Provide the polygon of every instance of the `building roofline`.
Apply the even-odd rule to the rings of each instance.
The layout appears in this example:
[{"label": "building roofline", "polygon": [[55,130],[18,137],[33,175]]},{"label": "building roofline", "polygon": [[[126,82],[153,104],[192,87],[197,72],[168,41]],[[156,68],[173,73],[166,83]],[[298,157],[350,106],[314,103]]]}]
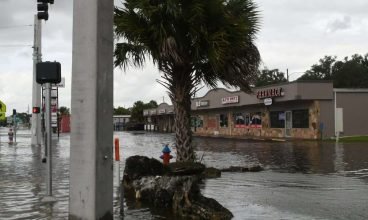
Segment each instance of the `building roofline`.
[{"label": "building roofline", "polygon": [[333,90],[334,92],[343,93],[368,93],[368,88],[334,88]]},{"label": "building roofline", "polygon": [[[263,89],[263,88],[279,86],[284,85],[302,83],[333,83],[333,81],[331,80],[298,80],[300,81],[294,80],[296,81],[285,82],[274,84],[264,85],[266,86],[252,87],[251,90],[252,90],[249,94],[255,93],[253,91],[257,89]],[[195,99],[199,99],[203,98],[208,95],[208,93],[218,90],[224,90],[229,93],[245,92],[241,90],[231,91],[227,90],[229,89],[223,88],[214,88],[207,91],[207,93],[202,96],[193,98],[193,100]]]}]

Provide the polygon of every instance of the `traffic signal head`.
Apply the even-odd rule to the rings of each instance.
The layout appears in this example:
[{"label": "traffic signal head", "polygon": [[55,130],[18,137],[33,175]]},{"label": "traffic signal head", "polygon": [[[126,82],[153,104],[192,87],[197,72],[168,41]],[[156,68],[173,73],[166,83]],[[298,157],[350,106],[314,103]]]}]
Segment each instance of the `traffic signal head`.
[{"label": "traffic signal head", "polygon": [[49,17],[48,12],[48,4],[54,4],[54,0],[37,0],[38,4],[37,5],[37,11],[38,11],[37,15],[38,19],[48,20]]},{"label": "traffic signal head", "polygon": [[45,3],[54,4],[54,0],[37,0],[38,3]]},{"label": "traffic signal head", "polygon": [[40,107],[33,107],[32,109],[32,113],[36,114],[40,113]]},{"label": "traffic signal head", "polygon": [[46,3],[40,3],[42,4],[38,4],[37,7],[38,12],[37,15],[38,19],[48,20],[49,17],[48,12],[48,4]]},{"label": "traffic signal head", "polygon": [[16,109],[13,109],[13,115],[16,115]]}]

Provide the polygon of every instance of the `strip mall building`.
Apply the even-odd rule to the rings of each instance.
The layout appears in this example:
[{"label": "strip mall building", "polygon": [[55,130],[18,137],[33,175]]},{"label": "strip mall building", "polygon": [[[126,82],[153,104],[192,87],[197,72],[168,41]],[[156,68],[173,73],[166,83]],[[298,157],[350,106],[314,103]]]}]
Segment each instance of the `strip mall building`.
[{"label": "strip mall building", "polygon": [[[255,88],[251,95],[240,91],[231,92],[225,89],[212,89],[205,96],[192,99],[192,129],[195,135],[211,136],[215,135],[224,136],[237,136],[267,138],[290,138],[313,139],[328,138],[338,134],[342,136],[368,135],[368,89],[334,89],[332,82],[292,82]],[[144,116],[146,120],[146,129],[167,132],[172,132],[174,120],[173,114],[173,107],[163,102],[156,109],[144,110]]]}]

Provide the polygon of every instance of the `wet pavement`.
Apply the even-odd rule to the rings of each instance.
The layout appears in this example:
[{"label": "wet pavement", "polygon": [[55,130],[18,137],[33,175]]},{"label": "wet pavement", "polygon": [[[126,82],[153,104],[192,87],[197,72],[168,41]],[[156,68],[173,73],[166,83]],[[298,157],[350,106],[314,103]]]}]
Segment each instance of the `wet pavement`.
[{"label": "wet pavement", "polygon": [[[223,173],[221,178],[206,180],[202,188],[204,195],[214,198],[234,213],[234,219],[368,219],[368,143],[343,144],[310,142],[260,142],[240,140],[205,138],[195,138],[194,143],[197,148],[197,155],[206,165],[221,168],[232,166],[247,166],[259,164],[265,167],[265,171],[257,173]],[[57,202],[53,204],[45,204],[41,202],[45,192],[45,165],[41,163],[43,151],[40,147],[30,147],[30,130],[24,130],[18,132],[16,145],[7,145],[6,129],[0,127],[0,219],[66,219],[68,214],[69,166],[69,146],[70,136],[66,134],[53,138],[54,148],[53,194],[57,198]],[[135,155],[143,155],[159,159],[163,144],[173,145],[175,137],[171,134],[163,134],[139,132],[119,132],[114,135],[120,138],[122,160],[120,164],[122,177],[124,162],[127,157]],[[127,202],[124,206],[125,219],[172,219],[167,215],[157,210],[151,210],[145,207],[133,206]],[[117,196],[117,179],[114,179],[114,208],[115,218],[119,220],[120,202]]]}]

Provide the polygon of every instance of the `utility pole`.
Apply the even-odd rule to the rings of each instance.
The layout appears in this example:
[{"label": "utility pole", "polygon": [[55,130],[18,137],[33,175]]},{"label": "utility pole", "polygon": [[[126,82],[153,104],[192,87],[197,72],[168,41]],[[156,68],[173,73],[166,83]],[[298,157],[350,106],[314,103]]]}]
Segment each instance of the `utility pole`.
[{"label": "utility pole", "polygon": [[113,13],[114,7],[113,0],[73,0],[73,36],[72,91],[71,111],[72,115],[71,128],[70,163],[69,219],[73,220],[80,219],[102,219],[106,220],[113,219]]},{"label": "utility pole", "polygon": [[51,122],[51,83],[46,83],[45,86],[45,115],[46,135],[46,141],[47,155],[46,159],[47,163],[47,169],[46,167],[47,173],[46,183],[47,191],[47,195],[49,200],[54,201],[54,198],[52,198],[52,149],[51,145],[52,141]]},{"label": "utility pole", "polygon": [[[33,58],[33,70],[32,93],[32,106],[35,107],[40,107],[41,105],[41,85],[37,84],[36,81],[36,64],[41,61],[42,54],[41,53],[41,31],[42,33],[41,20],[37,18],[39,17],[35,14],[34,21],[34,35]],[[40,114],[32,112],[32,117],[31,122],[32,120],[31,135],[31,144],[34,146],[40,146],[41,144],[41,121]]]}]

